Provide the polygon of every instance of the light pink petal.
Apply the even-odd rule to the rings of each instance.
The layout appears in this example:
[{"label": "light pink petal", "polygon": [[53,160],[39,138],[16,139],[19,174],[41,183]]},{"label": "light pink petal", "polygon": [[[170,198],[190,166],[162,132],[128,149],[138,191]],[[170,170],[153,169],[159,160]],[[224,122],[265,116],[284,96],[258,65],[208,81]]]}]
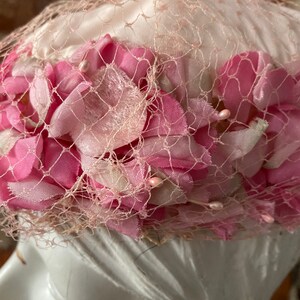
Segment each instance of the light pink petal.
[{"label": "light pink petal", "polygon": [[225,241],[233,239],[232,238],[232,237],[237,230],[239,229],[238,226],[237,222],[235,218],[229,218],[219,222],[218,221],[207,227],[210,229],[217,235],[217,237]]},{"label": "light pink petal", "polygon": [[55,185],[50,184],[40,179],[31,176],[26,179],[19,182],[9,182],[8,187],[11,193],[14,197],[9,202],[9,206],[16,208],[23,208],[35,210],[42,210],[48,207],[53,204],[58,197],[62,197],[65,191],[65,190]]},{"label": "light pink petal", "polygon": [[261,168],[265,160],[267,152],[267,146],[266,139],[263,135],[261,138],[253,148],[253,149],[244,156],[236,160],[234,163],[236,170],[244,176],[250,178],[248,177],[253,177]]},{"label": "light pink petal", "polygon": [[185,69],[186,61],[185,59],[182,55],[181,57],[177,57],[173,60],[165,62],[164,67],[164,72],[166,76],[171,84],[172,88],[170,89],[175,92],[177,100],[180,102],[184,101],[186,97],[186,90],[187,86],[186,73]]},{"label": "light pink petal", "polygon": [[9,77],[5,79],[0,87],[0,93],[11,94],[11,95],[22,94],[26,92],[29,88],[29,83],[30,83],[27,78],[23,77]]},{"label": "light pink petal", "polygon": [[264,72],[258,81],[253,91],[254,102],[259,109],[263,109],[269,106],[282,104],[287,103],[294,103],[296,99],[293,94],[295,85],[295,80],[292,76],[288,74],[286,70],[282,68],[270,70],[269,69]]},{"label": "light pink petal", "polygon": [[84,83],[80,83],[71,93],[66,99],[54,112],[49,125],[49,135],[52,137],[59,137],[71,132],[77,123],[83,124],[80,122],[84,115],[84,111],[85,107],[84,106],[83,97],[81,93],[88,89],[90,85],[86,82]]},{"label": "light pink petal", "polygon": [[164,169],[163,172],[166,175],[168,179],[174,183],[179,187],[187,194],[192,191],[193,185],[193,179],[191,175],[185,171],[178,169]]},{"label": "light pink petal", "polygon": [[33,45],[25,45],[27,46],[22,45],[22,49],[19,48],[21,48],[20,45],[18,45],[12,49],[12,50],[4,59],[0,66],[0,82],[4,82],[2,81],[7,77],[11,75],[13,68],[15,64],[21,55],[27,55],[31,52],[32,46]]},{"label": "light pink petal", "polygon": [[139,161],[136,159],[134,159],[124,164],[120,164],[120,168],[131,184],[135,187],[140,187],[145,184],[146,179],[149,175],[149,171],[146,167],[145,163],[143,161]]},{"label": "light pink petal", "polygon": [[84,76],[82,72],[81,73],[79,69],[74,68],[69,62],[65,61],[59,61],[54,67],[55,79],[57,92],[62,99],[66,99],[69,94],[74,90],[75,90],[80,83],[84,81],[86,81]]},{"label": "light pink petal", "polygon": [[35,76],[32,82],[30,89],[29,95],[31,104],[34,109],[37,113],[39,118],[39,125],[41,125],[45,120],[50,106],[52,101],[52,96],[50,90],[49,84],[47,78],[42,70],[36,70]]},{"label": "light pink petal", "polygon": [[289,230],[295,230],[299,225],[300,202],[300,196],[298,191],[294,188],[281,188],[276,190],[276,200],[275,217],[278,222]]},{"label": "light pink petal", "polygon": [[222,210],[213,212],[210,210],[204,210],[202,207],[195,204],[191,204],[186,206],[182,206],[178,207],[179,218],[178,223],[184,225],[186,228],[195,226],[206,225],[210,225],[217,224],[221,221],[224,221],[230,218],[235,218],[236,221],[239,216],[240,218],[243,216],[244,210],[242,206],[236,202],[232,202],[232,203],[226,206]]},{"label": "light pink petal", "polygon": [[142,146],[139,150],[139,155],[148,163],[153,167],[162,168],[170,168],[190,170],[191,169],[202,169],[207,167],[211,162],[210,154],[208,152],[204,147],[196,143],[192,137],[188,136],[168,136],[166,137],[153,137],[145,139]]},{"label": "light pink petal", "polygon": [[125,208],[130,211],[134,210],[135,211],[140,212],[143,214],[145,210],[148,199],[149,201],[150,195],[149,197],[149,192],[145,190],[134,194],[128,195],[123,195],[120,197],[119,198],[120,205],[117,206],[121,209],[125,209]]},{"label": "light pink petal", "polygon": [[265,120],[257,118],[256,120],[251,122],[248,128],[236,131],[226,132],[221,136],[221,143],[220,148],[223,152],[225,156],[227,156],[230,161],[232,161],[243,157],[251,151],[263,135],[268,126],[268,124]]},{"label": "light pink petal", "polygon": [[125,52],[120,45],[119,45],[113,40],[109,34],[104,35],[106,36],[100,38],[97,42],[91,41],[88,42],[81,47],[75,51],[70,60],[70,62],[79,65],[83,60],[87,61],[89,65],[86,74],[90,76],[96,73],[96,71],[102,67],[106,64],[112,63],[117,56],[121,53]]},{"label": "light pink petal", "polygon": [[280,167],[274,169],[270,169],[266,170],[267,174],[267,179],[269,183],[274,184],[278,184],[286,182],[293,179],[300,178],[300,151],[297,151],[297,152],[290,156],[286,161],[282,163]]},{"label": "light pink petal", "polygon": [[[207,167],[205,176],[197,181],[195,180],[195,186],[192,193],[199,194],[204,193],[204,195],[208,194],[210,199],[210,200],[217,199],[222,199],[227,197],[231,195],[241,187],[241,176],[236,171],[233,167],[227,156],[218,148],[213,152],[211,165]],[[194,201],[198,201],[195,198]]]},{"label": "light pink petal", "polygon": [[104,160],[98,159],[81,154],[81,158],[82,168],[85,173],[94,180],[104,186],[112,190],[112,192],[117,193],[125,192],[130,189],[131,185],[126,175],[122,170],[120,166],[109,160]]},{"label": "light pink petal", "polygon": [[24,132],[26,130],[24,122],[22,122],[21,117],[21,113],[19,109],[15,106],[10,105],[5,109],[5,113],[7,118],[10,125],[10,126],[14,128],[20,132]]},{"label": "light pink petal", "polygon": [[185,115],[183,110],[180,104],[172,96],[162,93],[156,97],[151,104],[148,109],[149,115],[146,127],[143,133],[143,137],[159,136],[168,135],[184,135],[188,133],[188,128]]},{"label": "light pink petal", "polygon": [[216,121],[221,120],[221,118],[218,111],[214,109],[210,103],[209,103],[207,98],[191,98],[193,99],[188,99],[188,104],[186,116],[189,127],[195,130],[200,129],[198,128],[204,127]]},{"label": "light pink petal", "polygon": [[33,168],[38,161],[42,150],[42,140],[41,136],[36,136],[28,138],[20,139],[16,142],[14,146],[7,155],[0,158],[0,172],[6,180],[11,181],[19,181],[24,179],[28,177],[32,171]]},{"label": "light pink petal", "polygon": [[270,61],[270,56],[262,52],[253,52],[249,51],[235,56],[224,64],[218,71],[219,84],[218,89],[226,108],[230,110],[232,118],[244,123],[247,123],[252,105],[252,92],[257,80],[263,69],[267,66]]},{"label": "light pink petal", "polygon": [[106,224],[109,228],[115,230],[120,233],[127,235],[135,239],[136,239],[140,238],[142,225],[140,220],[139,220],[137,216],[132,216],[130,217],[125,219],[117,220],[110,219]]},{"label": "light pink petal", "polygon": [[68,149],[59,144],[58,142],[53,139],[47,138],[44,143],[43,160],[44,170],[49,172],[50,176],[57,184],[67,188],[71,188],[74,184],[76,182],[80,167],[79,154],[73,149]]},{"label": "light pink petal", "polygon": [[264,167],[271,168],[277,168],[293,154],[300,146],[300,110],[292,110],[286,112],[280,111],[274,112],[266,118],[270,125],[266,133],[272,134],[272,139],[276,138],[275,139],[272,149],[271,155],[267,161]]},{"label": "light pink petal", "polygon": [[180,187],[172,181],[166,178],[161,186],[152,189],[151,192],[151,197],[149,201],[149,205],[150,204],[156,205],[161,207],[173,205],[182,204],[187,202],[187,199],[186,192]]},{"label": "light pink petal", "polygon": [[97,79],[94,83],[97,92],[91,92],[86,94],[83,99],[85,107],[83,111],[85,114],[71,131],[71,135],[77,147],[83,154],[93,156],[99,156],[105,153],[128,144],[140,137],[146,120],[147,101],[144,96],[140,91],[129,79],[124,73],[119,70],[112,67],[102,68],[97,74]]},{"label": "light pink petal", "polygon": [[155,58],[153,53],[150,49],[146,48],[132,48],[125,52],[120,63],[117,63],[117,66],[124,71],[133,82],[138,85],[142,79],[145,79],[148,71],[151,66],[152,66],[154,62],[154,58]]}]

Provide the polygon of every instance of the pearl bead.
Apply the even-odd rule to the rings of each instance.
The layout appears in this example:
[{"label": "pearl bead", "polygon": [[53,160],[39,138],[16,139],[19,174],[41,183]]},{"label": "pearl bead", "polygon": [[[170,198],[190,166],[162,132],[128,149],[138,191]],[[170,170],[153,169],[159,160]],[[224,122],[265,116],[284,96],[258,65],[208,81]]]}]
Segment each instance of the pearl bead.
[{"label": "pearl bead", "polygon": [[216,210],[220,210],[224,208],[223,204],[220,202],[214,201],[216,202],[210,202],[208,205],[211,209]]},{"label": "pearl bead", "polygon": [[161,178],[157,177],[153,177],[149,179],[148,182],[151,187],[155,188],[160,186],[163,182],[163,180]]},{"label": "pearl bead", "polygon": [[89,62],[90,61],[84,60],[79,64],[79,70],[84,73],[88,71],[90,65]]},{"label": "pearl bead", "polygon": [[264,221],[267,223],[271,224],[274,223],[275,220],[274,219],[271,215],[266,214],[262,214],[261,217],[263,220]]},{"label": "pearl bead", "polygon": [[222,110],[221,113],[220,111],[218,115],[220,120],[225,120],[229,118],[231,114],[230,110],[226,109]]}]

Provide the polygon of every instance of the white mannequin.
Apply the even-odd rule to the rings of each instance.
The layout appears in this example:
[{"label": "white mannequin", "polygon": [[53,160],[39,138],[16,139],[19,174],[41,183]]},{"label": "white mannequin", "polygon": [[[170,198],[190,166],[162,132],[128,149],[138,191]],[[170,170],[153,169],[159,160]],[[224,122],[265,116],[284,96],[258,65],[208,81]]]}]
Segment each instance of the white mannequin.
[{"label": "white mannequin", "polygon": [[[189,241],[175,239],[156,247],[144,241],[137,242],[125,236],[99,229],[93,235],[85,234],[80,238],[63,246],[47,247],[36,246],[33,239],[19,245],[17,251],[2,269],[0,275],[0,295],[6,300],[74,300],[121,299],[125,300],[144,299],[194,300],[239,299],[265,300],[270,298],[275,289],[300,257],[300,233],[291,234],[275,232],[271,234],[241,241],[204,241],[200,237]],[[180,0],[137,0],[125,2],[121,7],[107,4],[88,12],[79,12],[69,17],[60,17],[42,27],[28,38],[33,44],[33,55],[41,59],[50,59],[70,56],[78,46],[88,40],[109,33],[116,38],[151,47],[155,47],[157,51],[173,51],[169,44],[170,38],[175,40],[183,36],[187,42],[175,50],[180,52],[193,43],[195,30],[199,30],[202,42],[201,47],[202,59],[193,60],[189,67],[191,76],[205,65],[217,66],[236,53],[251,49],[267,51],[277,62],[284,63],[299,57],[300,49],[300,25],[295,21],[300,19],[300,12],[263,1],[249,1],[245,0],[219,1],[203,0],[193,14],[189,14]],[[174,15],[181,15],[183,19],[196,22],[197,28],[184,28],[178,31],[178,19],[174,19]],[[58,244],[62,244],[59,236],[53,233],[48,239],[58,239]],[[291,36],[297,37],[291,43]],[[191,60],[194,53],[190,51]]]},{"label": "white mannequin", "polygon": [[[121,299],[125,300],[140,299],[160,299],[177,300],[186,299],[221,300],[242,299],[265,300],[270,298],[275,290],[300,257],[300,232],[293,234],[277,232],[271,235],[254,238],[241,241],[207,241],[197,238],[191,241],[187,241],[175,239],[160,246],[154,246],[142,241],[137,242],[128,237],[113,233],[103,229],[98,231],[93,235],[87,234],[74,242],[80,251],[75,250],[71,245],[48,247],[44,249],[36,246],[33,240],[26,243],[20,243],[17,250],[6,265],[2,269],[0,275],[0,293],[2,299],[11,300],[76,300]],[[60,237],[53,235],[56,240]]]}]

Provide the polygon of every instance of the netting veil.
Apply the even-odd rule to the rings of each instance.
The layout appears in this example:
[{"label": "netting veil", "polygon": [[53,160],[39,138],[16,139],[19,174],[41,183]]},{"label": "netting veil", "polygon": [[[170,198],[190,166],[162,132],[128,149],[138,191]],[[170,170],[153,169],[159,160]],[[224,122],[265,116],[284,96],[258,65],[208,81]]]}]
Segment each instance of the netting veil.
[{"label": "netting veil", "polygon": [[8,232],[22,231],[26,234],[39,234],[53,228],[64,234],[78,233],[87,228],[93,229],[104,226],[136,239],[147,238],[158,243],[173,236],[189,238],[196,232],[206,238],[227,239],[266,232],[274,228],[296,229],[300,222],[300,127],[300,35],[299,12],[290,7],[265,1],[197,1],[137,0],[133,1],[62,1],[51,6],[25,27],[14,33],[1,42],[3,60],[0,71],[0,200],[6,216],[4,222]]}]

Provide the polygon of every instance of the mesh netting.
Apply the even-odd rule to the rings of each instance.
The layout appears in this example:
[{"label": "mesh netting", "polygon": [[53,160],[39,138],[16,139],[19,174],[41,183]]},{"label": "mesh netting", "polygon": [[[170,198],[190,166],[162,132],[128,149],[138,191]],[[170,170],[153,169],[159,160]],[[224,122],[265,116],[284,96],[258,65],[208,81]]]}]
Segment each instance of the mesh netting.
[{"label": "mesh netting", "polygon": [[299,126],[300,114],[300,15],[295,4],[275,3],[268,1],[194,1],[140,0],[136,1],[63,1],[52,5],[25,27],[13,33],[0,44],[3,56],[0,77],[0,187],[1,204],[6,216],[3,222],[8,233],[41,234],[53,228],[66,235],[104,226],[135,238],[148,238],[157,242],[176,235],[188,238],[197,232],[208,238],[226,239],[265,232],[278,227],[293,230],[300,224],[300,130]]}]

